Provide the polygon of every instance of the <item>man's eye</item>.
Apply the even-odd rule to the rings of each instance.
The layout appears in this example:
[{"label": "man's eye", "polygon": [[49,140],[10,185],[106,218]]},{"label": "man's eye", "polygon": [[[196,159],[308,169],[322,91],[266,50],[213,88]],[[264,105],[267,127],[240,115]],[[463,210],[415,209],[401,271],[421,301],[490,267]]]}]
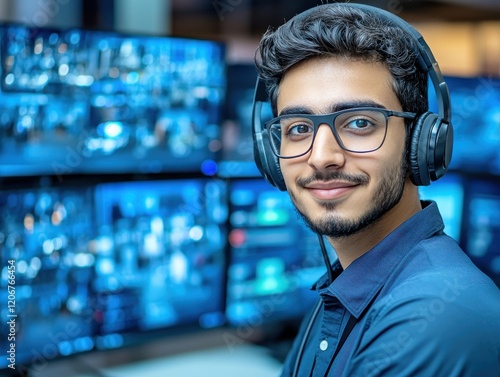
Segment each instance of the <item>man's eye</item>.
[{"label": "man's eye", "polygon": [[354,129],[365,129],[373,125],[369,120],[365,119],[356,119],[349,122],[348,127]]},{"label": "man's eye", "polygon": [[297,124],[288,128],[288,134],[296,135],[300,135],[312,133],[313,131],[313,127],[307,124]]}]

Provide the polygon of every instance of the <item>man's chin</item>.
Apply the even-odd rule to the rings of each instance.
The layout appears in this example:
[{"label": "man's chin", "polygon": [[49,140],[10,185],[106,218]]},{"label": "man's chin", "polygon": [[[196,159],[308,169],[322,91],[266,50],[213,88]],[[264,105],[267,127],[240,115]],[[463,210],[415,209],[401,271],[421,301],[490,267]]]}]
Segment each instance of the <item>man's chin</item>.
[{"label": "man's chin", "polygon": [[337,214],[332,214],[331,210],[325,209],[320,213],[316,213],[314,218],[303,213],[296,208],[297,212],[302,219],[306,226],[316,233],[332,238],[345,238],[355,233],[361,229],[358,221],[350,221],[343,218]]}]

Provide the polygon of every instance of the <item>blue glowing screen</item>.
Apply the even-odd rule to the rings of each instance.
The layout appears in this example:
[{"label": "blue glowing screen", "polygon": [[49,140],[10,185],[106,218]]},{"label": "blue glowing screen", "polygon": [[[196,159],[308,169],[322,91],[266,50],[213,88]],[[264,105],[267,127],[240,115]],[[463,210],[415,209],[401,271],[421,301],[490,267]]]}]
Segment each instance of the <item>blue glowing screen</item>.
[{"label": "blue glowing screen", "polygon": [[[458,171],[498,175],[500,174],[500,79],[488,77],[472,77],[468,78],[448,76],[444,78],[449,87],[452,106],[452,122],[454,130],[454,149],[450,169]],[[430,108],[435,111],[437,110],[436,98],[430,95]]]},{"label": "blue glowing screen", "polygon": [[436,202],[440,211],[445,227],[444,231],[458,242],[461,242],[463,209],[465,190],[463,177],[449,172],[443,177],[427,186],[419,187],[420,195],[421,199],[426,200],[432,200]]},{"label": "blue glowing screen", "polygon": [[464,242],[464,247],[472,260],[500,286],[500,186],[500,182],[484,179],[475,179],[470,182],[470,191],[465,209],[466,216],[465,218],[467,230],[466,238]]},{"label": "blue glowing screen", "polygon": [[225,46],[213,41],[165,37],[131,36],[116,33],[86,30],[56,30],[7,24],[0,27],[0,62],[2,70],[0,77],[0,176],[49,174],[60,176],[81,173],[153,173],[177,171],[199,172],[202,162],[216,157],[221,149],[220,126],[225,96]]},{"label": "blue glowing screen", "polygon": [[[85,188],[53,186],[35,189],[4,189],[0,194],[0,232],[1,288],[5,293],[11,284],[10,261],[15,265],[15,307],[11,312],[7,293],[0,297],[0,313],[3,319],[16,314],[15,348],[17,371],[36,371],[37,367],[59,357],[97,349],[110,349],[132,344],[141,336],[184,326],[201,329],[220,326],[224,321],[225,261],[227,209],[225,184],[211,178],[197,179],[105,183]],[[6,335],[0,339],[0,349],[8,351],[10,343]],[[10,328],[6,320],[0,326],[2,334],[9,334]],[[0,369],[6,368],[9,362],[5,356],[0,361]]]},{"label": "blue glowing screen", "polygon": [[277,190],[262,179],[243,179],[231,182],[229,196],[230,218],[230,229],[228,239],[230,246],[230,253],[228,271],[227,306],[226,312],[230,323],[240,325],[255,325],[277,320],[296,319],[301,317],[317,299],[317,293],[310,290],[313,284],[326,270],[319,247],[316,235],[304,225],[298,217],[287,193]]}]

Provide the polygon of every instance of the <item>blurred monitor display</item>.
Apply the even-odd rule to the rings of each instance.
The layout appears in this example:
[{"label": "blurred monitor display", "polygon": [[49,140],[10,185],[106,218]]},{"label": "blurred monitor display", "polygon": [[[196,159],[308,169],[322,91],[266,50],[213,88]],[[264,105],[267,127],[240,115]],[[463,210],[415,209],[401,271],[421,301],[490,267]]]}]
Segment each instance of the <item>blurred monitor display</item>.
[{"label": "blurred monitor display", "polygon": [[205,162],[216,159],[221,149],[220,131],[226,84],[224,44],[215,41],[131,35],[89,30],[57,30],[5,24],[0,27],[1,42],[0,47],[1,79],[0,92],[0,176],[35,175],[54,175],[61,176],[78,173],[120,173],[205,172]]},{"label": "blurred monitor display", "polygon": [[220,326],[224,319],[225,262],[227,207],[225,186],[220,180],[208,179],[112,183],[96,186],[96,202],[98,235],[95,241],[95,276],[92,287],[100,304],[96,311],[98,330],[97,348],[103,349],[116,347],[133,340],[138,332],[189,324],[204,328]]},{"label": "blurred monitor display", "polygon": [[500,286],[500,186],[500,182],[491,180],[471,180],[469,188],[470,191],[466,203],[465,214],[466,212],[467,231],[465,243],[465,247],[466,251],[473,261]]},{"label": "blurred monitor display", "polygon": [[315,281],[326,272],[317,237],[298,217],[287,193],[282,192],[271,186],[261,178],[233,180],[230,184],[229,200],[230,214],[230,228],[228,237],[230,248],[228,275],[227,306],[226,311],[229,323],[233,325],[252,325],[280,320],[292,320],[299,319],[312,307],[318,296],[311,288]]},{"label": "blurred monitor display", "polygon": [[[28,371],[37,371],[55,358],[91,350],[94,346],[95,324],[92,285],[94,278],[95,254],[88,248],[94,237],[92,190],[71,188],[60,189],[52,188],[40,188],[32,190],[18,189],[8,190],[4,188],[0,193],[0,237],[1,285],[0,310],[2,319],[0,344],[3,356],[0,360],[0,371],[13,364],[19,376]],[[5,357],[9,349],[15,349],[15,363]],[[7,296],[8,290],[13,295],[12,300]],[[6,335],[11,333],[14,337],[9,339]]]},{"label": "blurred monitor display", "polygon": [[[213,328],[224,323],[225,265],[227,214],[226,191],[224,184],[212,178],[161,181],[113,182],[82,189],[73,188],[5,189],[0,193],[0,256],[2,264],[1,289],[7,293],[10,286],[15,287],[15,305],[6,293],[0,298],[1,334],[9,334],[10,325],[7,319],[15,319],[15,340],[2,335],[0,348],[6,355],[13,342],[15,346],[15,365],[18,372],[35,372],[54,359],[87,351],[111,349],[136,344],[148,339],[169,334],[178,330]],[[0,359],[0,371],[9,369],[7,356]],[[15,266],[15,282],[12,278],[11,265]]]},{"label": "blurred monitor display", "polygon": [[[219,171],[219,175],[227,177],[260,177],[261,175],[255,164],[254,159],[252,132],[252,119],[253,103],[257,77],[257,73],[254,64],[231,64],[227,66],[227,92],[222,133],[223,146]],[[270,107],[266,107],[264,110],[265,115],[270,119],[272,117]]]},{"label": "blurred monitor display", "polygon": [[[454,130],[454,149],[450,169],[478,173],[500,175],[500,78],[480,77],[467,78],[446,76],[445,80],[449,87],[452,105],[452,122]],[[436,99],[430,96],[430,108],[437,112]]]},{"label": "blurred monitor display", "polygon": [[423,186],[419,187],[421,200],[432,200],[436,202],[440,211],[445,227],[444,231],[459,243],[461,242],[463,213],[465,189],[463,178],[455,173],[448,172],[445,176],[427,186]]}]

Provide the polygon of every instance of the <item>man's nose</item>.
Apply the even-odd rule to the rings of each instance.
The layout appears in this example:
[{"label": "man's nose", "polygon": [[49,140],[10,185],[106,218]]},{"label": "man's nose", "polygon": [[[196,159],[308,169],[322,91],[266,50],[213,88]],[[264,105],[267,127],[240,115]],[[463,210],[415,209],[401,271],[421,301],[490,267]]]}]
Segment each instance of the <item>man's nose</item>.
[{"label": "man's nose", "polygon": [[340,167],[344,165],[345,161],[345,152],[339,144],[332,130],[328,124],[322,124],[318,128],[310,154],[308,160],[309,165],[318,170],[322,170],[331,167]]}]

